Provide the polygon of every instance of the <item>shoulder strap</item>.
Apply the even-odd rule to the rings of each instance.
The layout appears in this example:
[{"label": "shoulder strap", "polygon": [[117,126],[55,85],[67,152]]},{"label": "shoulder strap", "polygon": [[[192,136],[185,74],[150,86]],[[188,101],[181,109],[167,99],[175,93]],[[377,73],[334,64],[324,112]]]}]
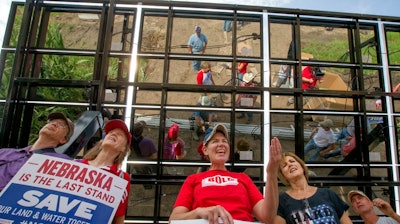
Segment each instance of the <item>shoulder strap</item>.
[{"label": "shoulder strap", "polygon": [[121,170],[119,170],[119,177],[124,179],[124,172]]},{"label": "shoulder strap", "polygon": [[137,137],[133,137],[132,144],[133,149],[137,156],[141,156],[142,154],[140,149],[139,144],[143,139],[143,136],[138,136],[140,137],[135,138]]},{"label": "shoulder strap", "polygon": [[33,150],[32,153],[39,154],[41,154],[51,152],[55,152],[55,149],[53,148],[42,148],[44,149]]}]

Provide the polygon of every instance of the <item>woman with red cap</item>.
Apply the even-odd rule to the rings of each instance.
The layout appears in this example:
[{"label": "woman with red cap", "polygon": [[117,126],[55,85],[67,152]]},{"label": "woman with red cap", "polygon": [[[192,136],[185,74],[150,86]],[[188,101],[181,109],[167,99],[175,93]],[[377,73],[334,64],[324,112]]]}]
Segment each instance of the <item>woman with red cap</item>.
[{"label": "woman with red cap", "polygon": [[123,198],[116,212],[114,217],[113,224],[123,224],[124,222],[130,189],[130,175],[120,169],[120,168],[125,157],[129,155],[130,151],[130,147],[132,136],[127,127],[124,121],[119,119],[115,119],[107,122],[104,129],[106,135],[103,139],[96,143],[94,147],[92,147],[80,162],[94,166],[110,172],[128,181],[128,184],[125,190]]},{"label": "woman with red cap", "polygon": [[164,154],[163,158],[166,159],[177,159],[179,160],[185,158],[186,154],[186,152],[184,149],[185,143],[179,136],[178,138],[179,127],[177,124],[173,124],[169,129],[167,134],[165,137],[163,150],[164,148]]}]

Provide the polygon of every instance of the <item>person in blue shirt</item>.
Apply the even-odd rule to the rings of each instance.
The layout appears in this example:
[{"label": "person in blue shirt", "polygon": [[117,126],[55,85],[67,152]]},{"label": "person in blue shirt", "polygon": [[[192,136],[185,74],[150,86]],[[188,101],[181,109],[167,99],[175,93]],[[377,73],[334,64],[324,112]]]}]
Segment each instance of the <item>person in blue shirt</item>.
[{"label": "person in blue shirt", "polygon": [[[208,40],[206,36],[201,32],[201,27],[196,25],[195,28],[195,33],[190,36],[189,40],[187,45],[188,45],[189,52],[192,54],[204,54],[207,46]],[[197,73],[200,69],[201,61],[195,60],[192,63],[193,70]]]}]

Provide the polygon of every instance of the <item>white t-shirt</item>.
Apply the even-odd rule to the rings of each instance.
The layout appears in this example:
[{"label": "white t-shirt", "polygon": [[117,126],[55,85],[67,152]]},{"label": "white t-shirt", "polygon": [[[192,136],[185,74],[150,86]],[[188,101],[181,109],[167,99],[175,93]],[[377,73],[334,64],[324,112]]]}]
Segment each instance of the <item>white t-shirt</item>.
[{"label": "white t-shirt", "polygon": [[314,136],[313,139],[316,145],[320,147],[326,147],[330,144],[334,143],[335,141],[335,136],[331,128],[327,131],[325,131],[325,129],[321,127],[318,127],[318,131],[317,132]]},{"label": "white t-shirt", "polygon": [[397,224],[400,222],[395,221],[393,218],[389,217],[380,217],[377,222],[376,224]]}]

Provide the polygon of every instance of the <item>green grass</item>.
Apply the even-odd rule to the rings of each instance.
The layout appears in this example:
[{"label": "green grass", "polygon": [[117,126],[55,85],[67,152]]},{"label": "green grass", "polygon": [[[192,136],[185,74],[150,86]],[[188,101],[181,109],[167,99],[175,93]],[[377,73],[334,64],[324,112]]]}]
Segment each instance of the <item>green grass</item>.
[{"label": "green grass", "polygon": [[387,35],[388,49],[389,60],[390,64],[395,64],[399,65],[400,63],[400,32],[387,32],[386,35]]},{"label": "green grass", "polygon": [[140,59],[139,64],[139,69],[138,80],[139,82],[143,82],[147,80],[148,77],[147,76],[146,72],[145,72],[147,67],[148,61],[147,59]]},{"label": "green grass", "polygon": [[[328,42],[322,42],[317,40],[309,41],[303,45],[302,52],[306,52],[314,55],[314,57],[320,60],[329,61],[338,61],[349,49],[347,40],[335,40]],[[389,60],[392,65],[400,65],[400,32],[387,32],[387,41]],[[364,59],[364,63],[368,58],[369,63],[377,64],[377,53],[374,46],[367,46],[363,48],[362,47],[361,52]],[[360,42],[362,42],[374,36],[371,35],[363,35]],[[342,62],[349,62],[349,56]]]}]

